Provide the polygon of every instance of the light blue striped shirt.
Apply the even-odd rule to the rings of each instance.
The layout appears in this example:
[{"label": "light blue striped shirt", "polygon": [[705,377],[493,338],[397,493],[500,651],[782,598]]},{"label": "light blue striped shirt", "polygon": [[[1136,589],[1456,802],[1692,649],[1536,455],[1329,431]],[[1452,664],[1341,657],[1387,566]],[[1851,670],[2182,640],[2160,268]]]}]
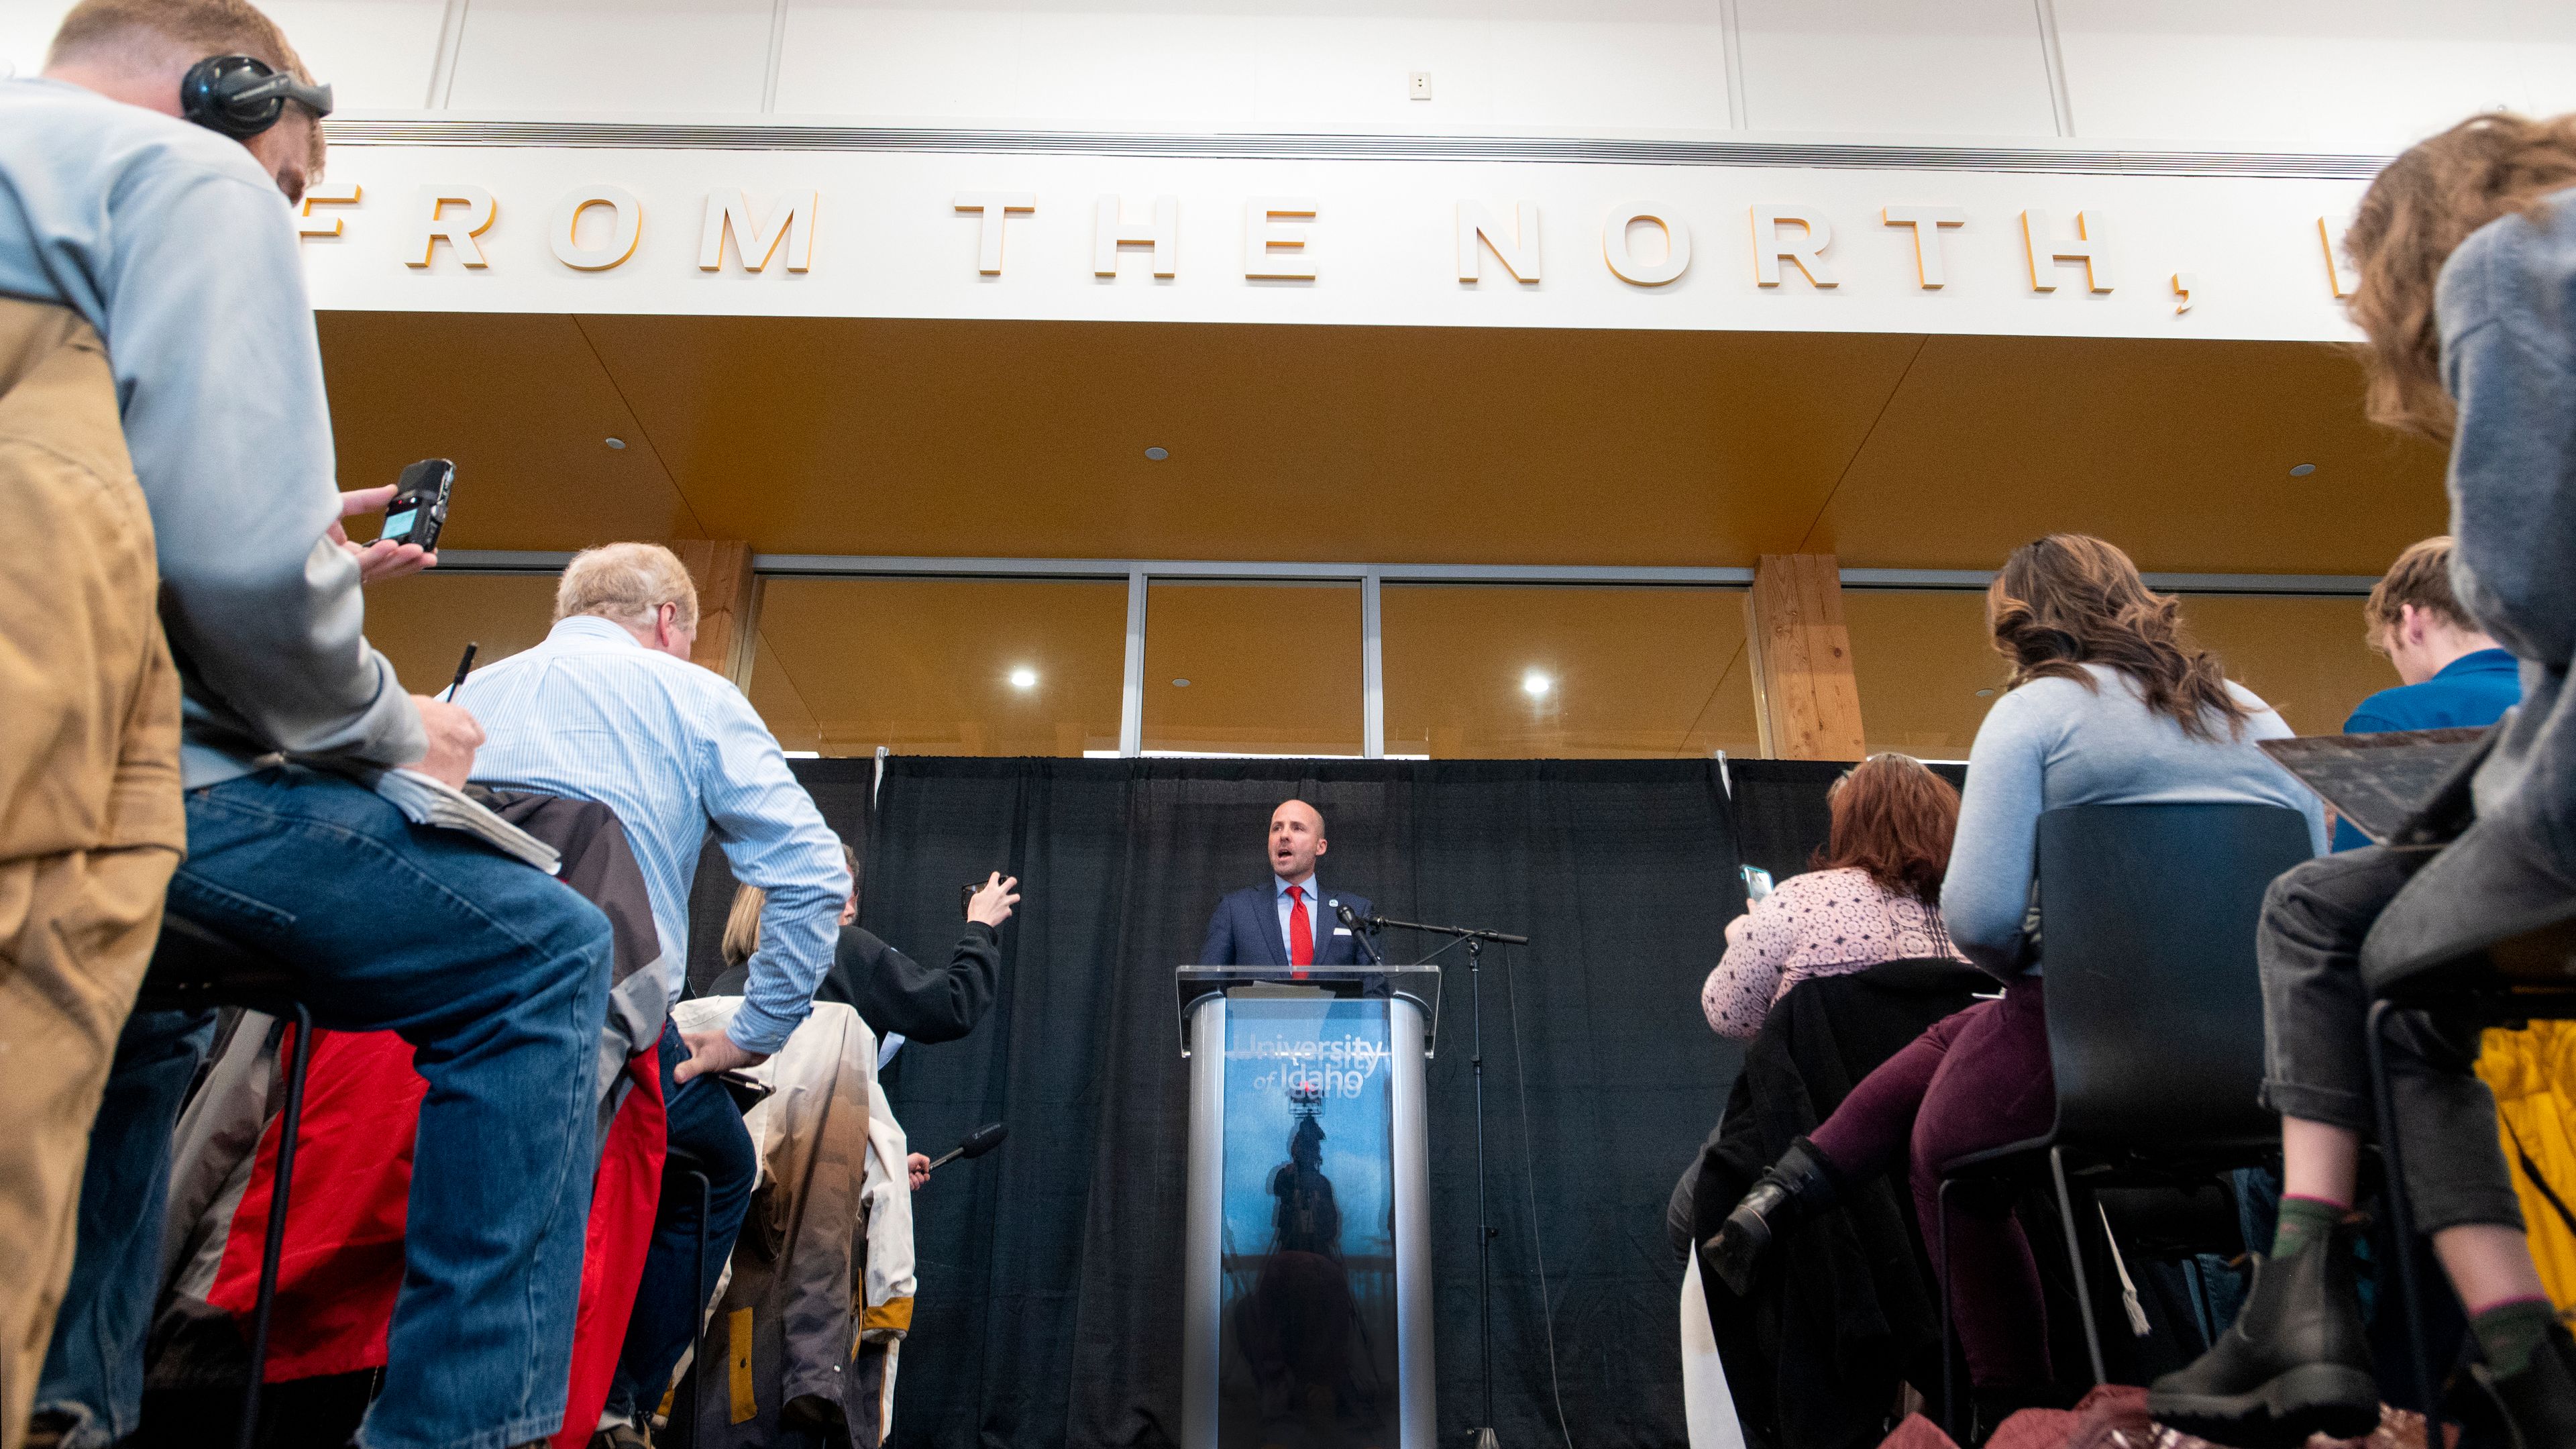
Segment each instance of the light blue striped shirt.
[{"label": "light blue striped shirt", "polygon": [[673,964],[667,998],[676,1002],[685,975],[689,892],[710,823],[738,879],[767,891],[758,950],[749,963],[745,1002],[727,1031],[748,1052],[774,1053],[810,1011],[812,994],[833,960],[838,918],[853,886],[837,839],[787,765],[777,742],[737,688],[708,669],[647,648],[610,619],[581,615],[558,622],[540,645],[474,672],[458,698],[488,734],[472,772],[477,782],[602,802],[616,810],[645,878],[666,959]]}]

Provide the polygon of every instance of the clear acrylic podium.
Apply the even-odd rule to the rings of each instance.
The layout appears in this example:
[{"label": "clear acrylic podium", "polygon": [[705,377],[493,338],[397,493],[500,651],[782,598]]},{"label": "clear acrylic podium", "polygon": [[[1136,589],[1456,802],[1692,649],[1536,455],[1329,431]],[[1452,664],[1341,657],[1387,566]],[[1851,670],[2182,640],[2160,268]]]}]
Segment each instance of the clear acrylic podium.
[{"label": "clear acrylic podium", "polygon": [[1435,1046],[1440,970],[1430,966],[1291,968],[1183,966],[1175,973],[1183,1053],[1190,1065],[1181,1449],[1435,1449],[1424,1063]]}]

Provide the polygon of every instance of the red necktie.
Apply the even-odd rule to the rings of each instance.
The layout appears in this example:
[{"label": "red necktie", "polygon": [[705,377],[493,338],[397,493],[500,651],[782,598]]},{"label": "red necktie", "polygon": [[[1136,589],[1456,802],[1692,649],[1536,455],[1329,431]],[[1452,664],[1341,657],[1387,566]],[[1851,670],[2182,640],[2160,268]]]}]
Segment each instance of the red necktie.
[{"label": "red necktie", "polygon": [[[1302,904],[1302,887],[1291,885],[1287,888],[1291,906],[1288,931],[1290,961],[1293,967],[1302,968],[1313,964],[1315,953],[1312,923]],[[1302,977],[1304,971],[1298,970],[1291,974]]]}]

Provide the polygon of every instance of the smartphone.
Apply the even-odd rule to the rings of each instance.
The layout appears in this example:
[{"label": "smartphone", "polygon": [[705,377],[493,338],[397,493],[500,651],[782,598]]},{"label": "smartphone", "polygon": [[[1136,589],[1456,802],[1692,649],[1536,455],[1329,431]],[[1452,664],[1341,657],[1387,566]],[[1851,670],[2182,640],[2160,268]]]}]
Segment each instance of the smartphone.
[{"label": "smartphone", "polygon": [[775,1087],[756,1080],[739,1071],[727,1071],[716,1074],[716,1080],[734,1101],[739,1111],[747,1112],[774,1093]]},{"label": "smartphone", "polygon": [[399,478],[395,497],[387,504],[381,538],[398,544],[409,543],[433,551],[448,512],[455,467],[449,459],[424,459],[405,468]]},{"label": "smartphone", "polygon": [[1772,894],[1774,887],[1773,879],[1768,871],[1758,867],[1747,865],[1740,868],[1747,895],[1748,905],[1759,902]]}]

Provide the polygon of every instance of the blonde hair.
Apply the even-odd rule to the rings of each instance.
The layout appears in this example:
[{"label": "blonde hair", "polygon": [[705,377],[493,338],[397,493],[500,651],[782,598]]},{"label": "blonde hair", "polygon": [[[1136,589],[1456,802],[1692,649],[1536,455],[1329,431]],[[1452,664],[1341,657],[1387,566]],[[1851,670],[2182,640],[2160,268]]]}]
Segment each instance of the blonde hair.
[{"label": "blonde hair", "polygon": [[720,954],[728,967],[741,967],[758,951],[760,939],[760,919],[766,900],[765,891],[758,887],[745,884],[738,886],[720,941]]},{"label": "blonde hair", "polygon": [[2438,277],[2454,252],[2472,234],[2506,214],[2533,215],[2549,195],[2576,184],[2576,115],[2541,121],[2512,114],[2477,115],[2405,151],[2378,174],[2365,195],[2345,238],[2359,277],[2348,311],[2365,334],[2366,409],[2377,423],[2448,442],[2455,422],[2455,406],[2442,383],[2437,302]]},{"label": "blonde hair", "polygon": [[2371,648],[2385,653],[2388,637],[2403,623],[2403,607],[2410,605],[2461,630],[2475,631],[2478,627],[2458,601],[2449,580],[2454,541],[2448,536],[2437,536],[2420,541],[2406,549],[2372,589],[2365,604],[2366,636]]},{"label": "blonde hair", "polygon": [[[202,57],[226,54],[246,54],[309,85],[312,75],[274,21],[244,0],[81,0],[62,18],[49,48],[46,65],[111,56],[128,63],[150,63],[159,60],[138,43],[148,36]],[[307,169],[318,177],[325,165],[327,147],[318,118],[309,115]]]},{"label": "blonde hair", "polygon": [[[739,884],[719,944],[720,955],[728,967],[741,967],[758,951],[761,937],[760,920],[766,901],[765,891],[758,886]],[[858,873],[858,860],[853,849],[844,841],[841,848],[845,864],[851,874],[854,898]]]},{"label": "blonde hair", "polygon": [[583,615],[600,616],[630,627],[648,625],[663,603],[678,605],[677,628],[694,629],[699,619],[695,584],[675,553],[655,543],[620,542],[579,551],[566,565],[555,597],[554,622]]}]

